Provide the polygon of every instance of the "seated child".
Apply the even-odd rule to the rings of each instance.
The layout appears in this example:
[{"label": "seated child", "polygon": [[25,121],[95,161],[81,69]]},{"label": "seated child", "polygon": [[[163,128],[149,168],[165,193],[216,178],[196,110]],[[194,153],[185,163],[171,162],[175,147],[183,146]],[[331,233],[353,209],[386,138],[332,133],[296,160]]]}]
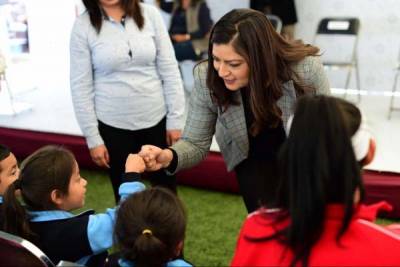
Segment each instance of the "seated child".
[{"label": "seated child", "polygon": [[[355,156],[359,164],[360,168],[362,168],[372,162],[374,158],[376,149],[376,143],[371,131],[366,122],[365,118],[359,109],[353,104],[342,99],[337,99],[339,105],[344,114],[344,118],[349,129],[351,136],[352,145]],[[374,222],[380,212],[388,212],[393,210],[393,207],[385,201],[381,201],[370,205],[360,205],[359,213],[360,217]],[[385,229],[395,232],[399,235],[399,224],[385,225]],[[360,190],[356,190],[356,197],[359,198]]]},{"label": "seated child", "polygon": [[[84,207],[87,180],[80,176],[79,166],[72,153],[64,148],[52,146],[46,146],[36,151],[22,162],[20,176],[9,186],[4,198],[5,231],[25,238],[36,244],[55,264],[62,260],[74,262],[88,266],[103,266],[108,250],[113,244],[112,236],[115,220],[116,208],[109,209],[104,213],[95,215],[91,212],[86,212],[76,216],[69,212]],[[122,199],[133,193],[144,190],[145,186],[138,180],[145,167],[142,157],[130,154],[127,160],[125,172],[129,172],[119,190]],[[25,205],[23,207],[16,197],[14,192],[19,189]]]},{"label": "seated child", "polygon": [[338,98],[326,96],[299,97],[288,138],[283,145],[279,154],[280,184],[274,209],[262,208],[248,216],[241,230],[231,266],[400,266],[400,236],[368,220],[362,207],[363,193],[363,184],[360,172],[360,165],[358,161],[364,159],[363,155],[354,152],[352,137],[354,131],[350,127],[348,114]]},{"label": "seated child", "polygon": [[185,267],[193,266],[181,259],[177,259],[182,250],[184,241],[186,225],[186,214],[182,202],[175,195],[164,189],[160,188],[151,188],[130,196],[122,203],[118,210],[114,233],[117,246],[120,251],[120,257],[117,264],[114,261],[113,265],[123,267],[161,267],[165,266],[172,267],[176,266]]},{"label": "seated child", "polygon": [[5,192],[9,185],[13,183],[18,177],[19,173],[19,168],[16,159],[14,155],[9,149],[9,148],[5,146],[0,144],[0,230],[4,229],[3,228],[3,220],[4,222],[2,203],[3,205],[3,196]]}]

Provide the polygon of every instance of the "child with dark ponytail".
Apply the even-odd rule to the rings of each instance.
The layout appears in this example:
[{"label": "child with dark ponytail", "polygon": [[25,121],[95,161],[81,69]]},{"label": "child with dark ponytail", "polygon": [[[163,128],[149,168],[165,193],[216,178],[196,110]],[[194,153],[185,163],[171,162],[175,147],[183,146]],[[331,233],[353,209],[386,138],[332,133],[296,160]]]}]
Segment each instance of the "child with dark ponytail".
[{"label": "child with dark ponytail", "polygon": [[[3,206],[5,214],[4,230],[30,240],[40,248],[53,262],[57,263],[61,260],[71,261],[88,266],[103,266],[107,253],[107,249],[113,245],[113,232],[116,208],[109,209],[104,213],[94,215],[91,210],[75,216],[69,212],[84,206],[87,181],[80,176],[79,167],[72,153],[64,148],[52,146],[48,146],[39,149],[22,162],[19,178],[9,186],[5,194]],[[125,182],[120,186],[119,191],[122,200],[132,193],[144,190],[145,186],[138,180],[145,167],[141,157],[131,154],[126,161],[126,167]],[[14,193],[19,189],[25,206],[21,205]]]},{"label": "child with dark ponytail", "polygon": [[389,205],[384,203],[368,206],[362,204],[364,197],[364,186],[360,170],[360,166],[372,160],[374,147],[372,136],[363,124],[361,114],[357,107],[343,100],[332,97],[320,95],[316,96],[304,96],[298,99],[290,132],[279,153],[280,181],[276,196],[276,203],[273,207],[266,205],[248,216],[240,232],[236,249],[231,266],[321,266],[400,266],[400,235],[396,233],[396,226],[384,227],[377,225],[373,222],[377,211],[390,209]]},{"label": "child with dark ponytail", "polygon": [[17,178],[19,173],[19,169],[16,158],[9,148],[4,145],[0,144],[0,230],[4,229],[3,228],[3,224],[4,218],[2,206],[3,204],[3,196],[5,192],[9,185],[13,183]]},{"label": "child with dark ponytail", "polygon": [[178,266],[185,267],[193,266],[182,259],[177,259],[181,254],[184,241],[186,225],[186,214],[182,203],[175,195],[164,189],[160,188],[151,188],[128,197],[121,205],[118,211],[114,234],[115,236],[115,242],[120,250],[120,257],[117,263],[113,263],[114,266],[128,267],[161,267],[165,266],[172,267]]}]

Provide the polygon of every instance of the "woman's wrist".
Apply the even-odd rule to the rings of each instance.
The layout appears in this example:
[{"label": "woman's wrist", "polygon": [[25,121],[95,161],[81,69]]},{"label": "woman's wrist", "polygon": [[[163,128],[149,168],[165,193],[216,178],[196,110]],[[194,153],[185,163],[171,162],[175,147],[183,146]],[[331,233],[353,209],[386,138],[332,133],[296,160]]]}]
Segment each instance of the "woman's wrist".
[{"label": "woman's wrist", "polygon": [[164,168],[168,168],[173,160],[174,156],[174,155],[171,149],[167,148],[168,149],[163,149],[163,160],[162,167]]},{"label": "woman's wrist", "polygon": [[173,148],[169,147],[171,148],[167,148],[168,151],[169,149],[172,154],[172,158],[169,162],[167,167],[165,167],[165,170],[170,173],[175,173],[176,169],[177,169],[178,161],[178,156],[176,152]]}]

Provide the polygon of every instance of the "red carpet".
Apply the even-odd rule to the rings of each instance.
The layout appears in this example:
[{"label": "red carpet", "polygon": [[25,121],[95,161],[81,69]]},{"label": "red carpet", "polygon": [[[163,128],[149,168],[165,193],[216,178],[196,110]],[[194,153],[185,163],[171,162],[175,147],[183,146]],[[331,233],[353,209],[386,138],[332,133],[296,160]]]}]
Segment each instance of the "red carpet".
[{"label": "red carpet", "polygon": [[[71,150],[82,168],[97,168],[91,160],[83,137],[23,130],[19,130],[0,127],[0,143],[7,145],[19,159],[27,156],[35,150],[43,146],[52,144],[61,145]],[[178,176],[178,183],[201,188],[219,191],[234,193],[238,193],[238,187],[234,172],[227,173],[224,162],[220,154],[215,152],[210,152],[208,156],[202,163],[191,169],[180,172]],[[393,206],[394,210],[385,216],[389,218],[400,218],[400,174],[383,172],[369,171],[365,171],[363,175],[366,191],[366,203],[373,203],[378,201],[385,200]]]}]

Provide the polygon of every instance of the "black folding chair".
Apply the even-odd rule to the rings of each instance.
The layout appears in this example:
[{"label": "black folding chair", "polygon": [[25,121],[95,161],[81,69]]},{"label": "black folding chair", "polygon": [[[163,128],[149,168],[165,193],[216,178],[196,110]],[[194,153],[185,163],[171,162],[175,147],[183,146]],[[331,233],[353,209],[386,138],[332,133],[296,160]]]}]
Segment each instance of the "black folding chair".
[{"label": "black folding chair", "polygon": [[321,59],[326,70],[336,70],[341,69],[347,70],[347,72],[344,89],[345,89],[345,97],[346,97],[350,82],[353,69],[355,70],[356,78],[356,84],[358,91],[358,101],[361,101],[361,88],[358,64],[358,50],[357,52],[360,26],[360,22],[358,18],[352,17],[346,17],[340,18],[338,17],[322,18],[318,25],[314,40],[314,44],[320,48],[322,53]]}]

